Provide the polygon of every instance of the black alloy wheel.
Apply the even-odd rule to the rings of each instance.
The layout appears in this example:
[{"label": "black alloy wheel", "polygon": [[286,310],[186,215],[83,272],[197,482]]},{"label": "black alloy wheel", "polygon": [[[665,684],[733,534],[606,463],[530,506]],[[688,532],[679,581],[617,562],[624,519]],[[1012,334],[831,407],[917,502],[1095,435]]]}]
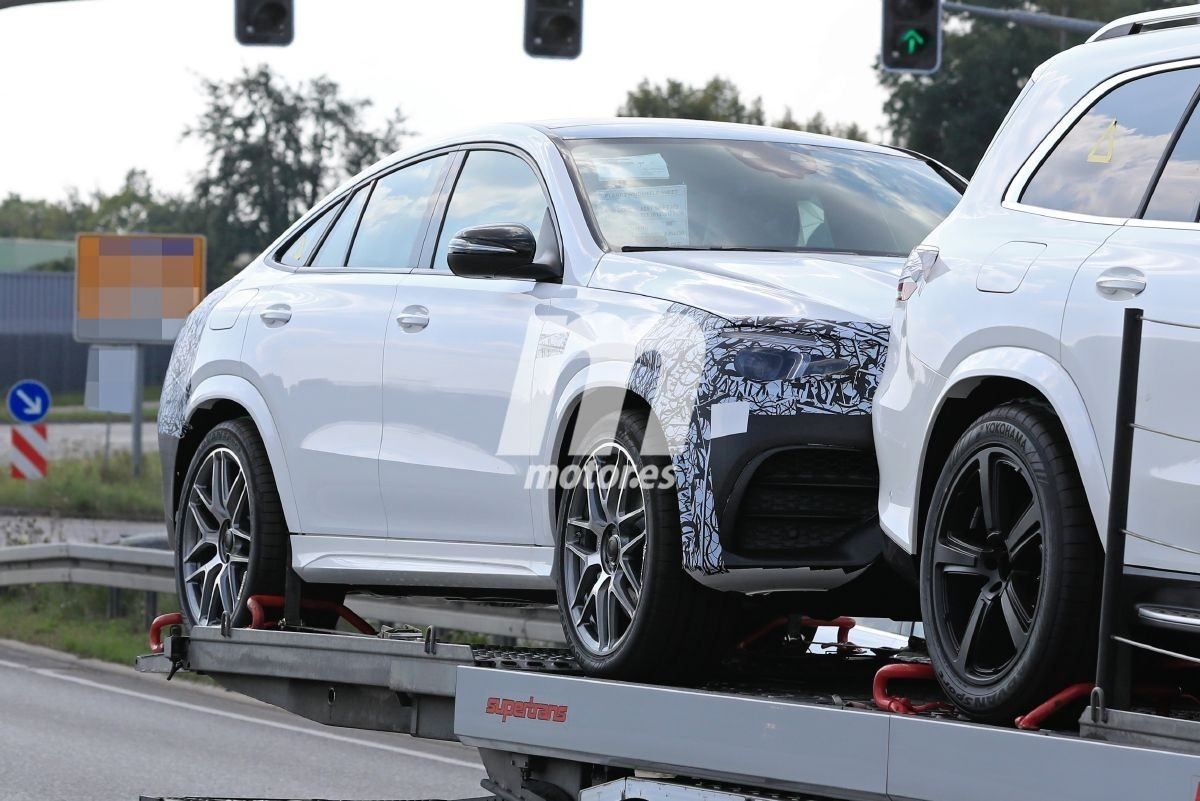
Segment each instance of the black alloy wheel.
[{"label": "black alloy wheel", "polygon": [[1094,665],[1101,555],[1096,531],[1065,432],[1051,410],[1038,402],[1013,402],[980,416],[963,434],[947,460],[931,498],[921,549],[921,605],[930,655],[939,680],[950,699],[970,716],[983,720],[1009,722],[1073,682],[1089,677]]}]

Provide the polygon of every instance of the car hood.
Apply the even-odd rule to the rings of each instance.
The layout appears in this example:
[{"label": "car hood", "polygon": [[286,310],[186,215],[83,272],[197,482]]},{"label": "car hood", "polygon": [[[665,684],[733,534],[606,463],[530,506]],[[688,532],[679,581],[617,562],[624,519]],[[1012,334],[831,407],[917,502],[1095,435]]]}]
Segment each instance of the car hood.
[{"label": "car hood", "polygon": [[760,317],[889,323],[894,304],[897,277],[905,260],[901,257],[881,257],[856,255],[702,251],[653,251],[604,255],[593,274],[588,286],[642,295],[696,307],[731,320]]}]

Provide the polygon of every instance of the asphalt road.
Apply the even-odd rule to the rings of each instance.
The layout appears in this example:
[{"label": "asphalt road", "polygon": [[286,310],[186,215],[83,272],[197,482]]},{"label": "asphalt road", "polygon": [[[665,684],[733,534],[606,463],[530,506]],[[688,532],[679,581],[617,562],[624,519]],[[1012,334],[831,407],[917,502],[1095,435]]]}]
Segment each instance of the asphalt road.
[{"label": "asphalt road", "polygon": [[235,695],[177,680],[168,683],[160,676],[142,676],[116,666],[102,665],[0,640],[0,797],[8,801],[135,801],[142,795],[220,795],[275,798],[448,799],[482,796],[479,782],[485,776],[474,750],[456,744],[424,741],[402,736],[325,727]]}]

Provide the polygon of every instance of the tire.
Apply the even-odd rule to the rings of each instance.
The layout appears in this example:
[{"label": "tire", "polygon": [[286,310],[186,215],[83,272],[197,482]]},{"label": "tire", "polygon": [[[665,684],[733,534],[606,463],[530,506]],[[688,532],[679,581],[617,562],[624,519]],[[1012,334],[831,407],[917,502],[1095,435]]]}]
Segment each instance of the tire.
[{"label": "tire", "polygon": [[[564,488],[559,506],[555,569],[558,602],[567,639],[579,665],[588,675],[629,680],[672,682],[701,673],[719,654],[726,638],[728,601],[726,595],[703,587],[683,572],[680,522],[674,483],[631,481],[622,499],[618,486],[609,486],[619,496],[608,505],[609,493],[601,494],[604,482],[583,480]],[[668,456],[642,456],[648,423],[648,414],[629,410],[600,419],[578,442],[581,454],[571,462],[585,475],[610,463],[617,467],[608,475],[642,476],[644,468],[652,467],[661,475],[673,476]],[[607,603],[613,624],[602,631],[595,610]],[[665,454],[665,447],[646,447],[648,453]],[[635,507],[640,496],[643,511],[638,515]],[[608,590],[595,590],[604,582]],[[586,505],[591,493],[593,506]]]},{"label": "tire", "polygon": [[[983,415],[968,428],[950,454],[933,493],[921,548],[921,608],[929,651],[938,680],[949,698],[970,717],[987,722],[1010,722],[1071,683],[1093,675],[1101,562],[1099,541],[1067,438],[1055,414],[1036,402],[1011,402]],[[985,504],[982,477],[986,475],[989,502]]]},{"label": "tire", "polygon": [[254,594],[282,594],[288,549],[288,534],[268,457],[256,429],[247,417],[221,423],[206,434],[188,467],[176,514],[177,541],[175,550],[176,582],[182,611],[188,625],[217,625],[227,613],[234,627],[246,626],[251,620],[246,601]]}]

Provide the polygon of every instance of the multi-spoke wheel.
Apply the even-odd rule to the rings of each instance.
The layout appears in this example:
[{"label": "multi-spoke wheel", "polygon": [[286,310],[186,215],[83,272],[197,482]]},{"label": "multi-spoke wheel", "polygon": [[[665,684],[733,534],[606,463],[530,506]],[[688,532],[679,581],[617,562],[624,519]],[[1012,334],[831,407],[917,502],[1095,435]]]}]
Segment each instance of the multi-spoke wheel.
[{"label": "multi-spoke wheel", "polygon": [[1097,584],[1098,542],[1066,437],[1056,418],[1040,404],[1008,404],[982,417],[967,430],[945,464],[931,502],[922,548],[922,607],[932,660],[946,691],[966,712],[983,719],[1011,718],[1049,696],[1087,666]]},{"label": "multi-spoke wheel", "polygon": [[643,412],[627,411],[600,419],[575,441],[580,454],[563,474],[573,480],[561,488],[556,565],[558,600],[568,640],[582,668],[591,675],[640,680],[676,680],[699,672],[719,654],[725,632],[727,600],[722,594],[707,590],[683,573],[678,503],[669,462],[661,437]]},{"label": "multi-spoke wheel", "polygon": [[606,655],[621,644],[636,616],[641,593],[646,549],[646,503],[639,475],[631,454],[617,442],[602,444],[583,461],[580,485],[571,491],[564,536],[563,578],[568,592],[570,620],[580,638],[591,652],[597,655]]},{"label": "multi-spoke wheel", "polygon": [[210,450],[195,474],[185,502],[188,520],[180,534],[183,582],[188,611],[193,620],[202,624],[219,623],[223,613],[234,613],[241,595],[249,561],[251,546],[251,506],[243,466],[235,453],[225,446]]},{"label": "multi-spoke wheel", "polygon": [[247,617],[246,600],[252,593],[277,593],[281,589],[286,539],[279,502],[264,447],[250,421],[242,419],[223,423],[210,430],[197,449],[181,489],[176,517],[176,574],[181,606],[190,625],[219,625],[227,614],[233,625],[243,625]]}]

